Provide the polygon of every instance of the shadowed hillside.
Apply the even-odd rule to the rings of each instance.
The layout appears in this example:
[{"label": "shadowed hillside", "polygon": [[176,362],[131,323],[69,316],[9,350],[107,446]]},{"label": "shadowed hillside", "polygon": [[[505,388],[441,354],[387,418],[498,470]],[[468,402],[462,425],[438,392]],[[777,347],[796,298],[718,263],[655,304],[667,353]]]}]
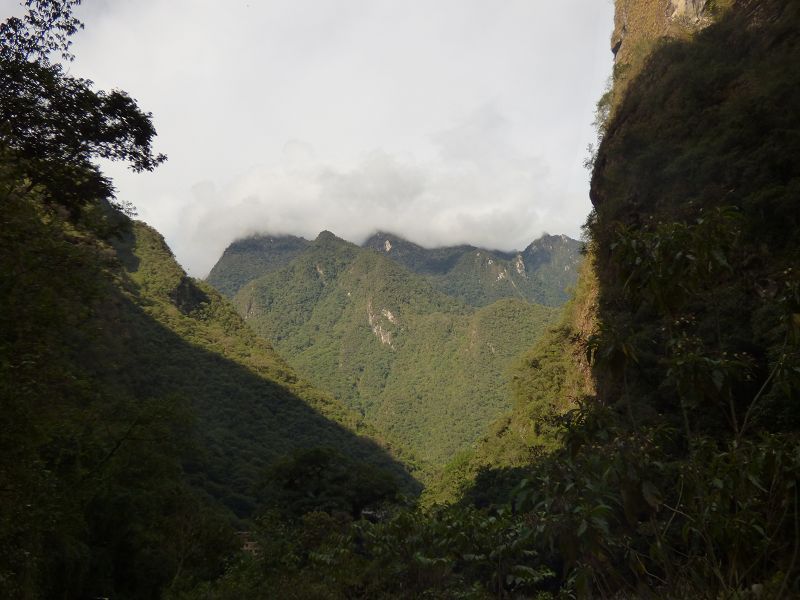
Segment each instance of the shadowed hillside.
[{"label": "shadowed hillside", "polygon": [[800,71],[789,66],[800,62],[800,8],[797,2],[742,2],[723,21],[699,33],[693,41],[668,43],[652,55],[644,72],[632,83],[609,126],[597,159],[591,194],[596,213],[590,222],[600,286],[600,331],[596,373],[603,401],[628,405],[629,417],[639,423],[670,416],[688,435],[705,431],[725,436],[738,433],[745,424],[773,430],[797,428],[792,377],[777,385],[776,376],[796,361],[792,315],[797,312],[797,266],[800,255],[795,241],[800,219],[800,113],[788,107],[800,106]]},{"label": "shadowed hillside", "polygon": [[0,584],[12,594],[34,586],[47,596],[55,589],[72,597],[162,588],[171,581],[175,586],[182,576],[210,576],[234,549],[230,520],[252,515],[269,464],[297,449],[324,447],[334,449],[359,464],[362,460],[387,470],[411,493],[419,488],[415,481],[369,434],[374,432],[338,402],[302,382],[268,345],[249,330],[227,301],[209,286],[186,277],[158,233],[104,207],[89,209],[77,224],[63,218],[59,211],[41,203],[35,193],[17,193],[13,181],[6,180],[12,190],[3,204],[0,234],[1,297],[0,394],[3,400],[0,471],[3,479]]},{"label": "shadowed hillside", "polygon": [[[116,325],[115,339],[125,346],[101,348],[97,364],[108,364],[108,353],[119,357],[112,372],[103,373],[111,381],[151,395],[179,394],[187,398],[197,413],[203,445],[208,448],[211,479],[225,483],[241,495],[252,494],[256,477],[268,462],[299,447],[331,446],[355,458],[391,467],[392,461],[371,439],[357,437],[354,432],[371,433],[358,416],[327,395],[305,384],[265,341],[258,338],[244,325],[229,303],[207,285],[185,277],[160,235],[142,223],[133,223],[131,233],[115,246],[124,264],[137,266],[127,269],[123,283],[129,303],[108,319]],[[404,469],[394,469],[396,474],[405,478]],[[252,505],[237,509],[246,515]]]}]

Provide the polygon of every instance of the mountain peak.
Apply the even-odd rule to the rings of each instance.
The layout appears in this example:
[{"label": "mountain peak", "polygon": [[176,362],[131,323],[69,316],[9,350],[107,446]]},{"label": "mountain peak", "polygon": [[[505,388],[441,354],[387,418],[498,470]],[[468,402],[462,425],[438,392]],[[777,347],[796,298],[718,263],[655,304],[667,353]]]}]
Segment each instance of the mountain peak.
[{"label": "mountain peak", "polygon": [[349,244],[351,243],[337,236],[329,230],[324,230],[320,232],[314,241],[315,245],[342,244]]},{"label": "mountain peak", "polygon": [[306,244],[309,242],[302,237],[291,235],[257,234],[253,234],[233,241],[226,250],[226,252],[245,251],[252,249],[262,249],[269,248],[270,246],[290,244]]},{"label": "mountain peak", "polygon": [[543,248],[552,250],[557,247],[565,247],[579,249],[583,243],[579,241],[563,234],[552,235],[545,232],[538,238],[528,245],[522,253],[531,253]]},{"label": "mountain peak", "polygon": [[243,285],[249,281],[286,265],[310,245],[309,241],[301,237],[286,235],[259,234],[236,240],[226,249],[220,259],[208,275],[206,280],[225,295],[232,298]]},{"label": "mountain peak", "polygon": [[420,248],[419,246],[396,234],[384,231],[377,231],[366,240],[361,246],[365,248],[370,248],[388,253],[399,247]]},{"label": "mountain peak", "polygon": [[341,249],[349,249],[358,248],[357,246],[346,240],[337,236],[333,233],[325,229],[324,231],[320,232],[312,244],[311,247],[315,248],[317,252],[335,252]]},{"label": "mountain peak", "polygon": [[396,234],[386,231],[379,230],[372,235],[371,235],[369,239],[378,239],[376,238],[395,240],[404,241],[408,241],[404,238]]}]

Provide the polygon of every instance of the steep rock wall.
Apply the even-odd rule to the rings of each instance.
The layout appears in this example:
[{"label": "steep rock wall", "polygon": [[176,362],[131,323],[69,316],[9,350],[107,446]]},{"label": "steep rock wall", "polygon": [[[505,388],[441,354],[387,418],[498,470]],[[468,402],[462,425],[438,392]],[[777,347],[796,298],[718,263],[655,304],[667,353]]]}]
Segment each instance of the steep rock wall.
[{"label": "steep rock wall", "polygon": [[615,58],[612,86],[607,97],[611,102],[612,111],[623,97],[628,84],[643,68],[646,60],[660,40],[667,38],[686,38],[709,25],[720,7],[728,5],[730,0],[615,0],[615,15],[614,30],[611,37],[610,46]]}]

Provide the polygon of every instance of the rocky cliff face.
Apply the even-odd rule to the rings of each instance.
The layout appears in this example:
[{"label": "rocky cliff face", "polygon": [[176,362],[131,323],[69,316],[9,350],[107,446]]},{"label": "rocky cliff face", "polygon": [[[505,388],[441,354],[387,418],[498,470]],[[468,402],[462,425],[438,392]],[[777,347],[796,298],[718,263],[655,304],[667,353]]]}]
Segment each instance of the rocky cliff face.
[{"label": "rocky cliff face", "polygon": [[703,18],[705,9],[709,0],[671,0],[670,7],[672,10],[671,19],[682,18],[693,20],[697,22]]},{"label": "rocky cliff face", "polygon": [[704,27],[710,23],[710,13],[715,4],[709,0],[616,0],[615,25],[611,40],[611,48],[615,56],[615,64],[620,66],[627,65],[637,65],[643,61],[653,43],[658,39],[664,37],[678,37]]}]

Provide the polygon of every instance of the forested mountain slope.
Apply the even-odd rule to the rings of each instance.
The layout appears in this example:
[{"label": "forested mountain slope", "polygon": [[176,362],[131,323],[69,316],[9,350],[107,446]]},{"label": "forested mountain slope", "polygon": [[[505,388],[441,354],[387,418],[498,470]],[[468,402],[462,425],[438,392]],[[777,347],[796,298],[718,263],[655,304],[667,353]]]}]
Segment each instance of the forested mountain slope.
[{"label": "forested mountain slope", "polygon": [[[563,235],[544,235],[533,242],[522,251],[509,253],[466,245],[427,249],[393,234],[379,232],[369,238],[361,247],[379,251],[415,273],[426,277],[436,289],[473,306],[484,306],[502,298],[518,298],[549,306],[559,306],[565,302],[575,284],[581,260],[582,243]],[[246,283],[286,265],[311,244],[305,239],[293,236],[258,235],[235,241],[225,251],[208,276],[207,281],[228,297],[232,297]]]},{"label": "forested mountain slope", "polygon": [[[259,471],[276,457],[298,448],[325,446],[336,448],[350,456],[391,466],[392,462],[368,437],[360,437],[354,433],[374,434],[357,415],[325,393],[312,388],[295,373],[265,340],[258,338],[236,313],[232,305],[206,284],[186,277],[159,234],[143,224],[134,222],[131,234],[115,245],[129,278],[126,292],[160,328],[139,320],[131,320],[123,354],[128,364],[117,366],[114,381],[126,380],[132,388],[155,394],[170,392],[188,397],[198,418],[204,446],[208,448],[210,465],[215,468],[209,475],[233,488],[237,494],[251,494]],[[239,511],[247,514],[252,506],[243,506]]]},{"label": "forested mountain slope", "polygon": [[484,306],[502,298],[518,298],[549,306],[559,306],[566,302],[577,278],[583,244],[564,235],[543,235],[520,252],[503,252],[466,245],[428,249],[388,233],[379,232],[368,239],[362,246],[379,251],[416,273],[427,277],[436,289],[473,306]]},{"label": "forested mountain slope", "polygon": [[547,328],[535,343],[526,349],[513,361],[509,370],[511,410],[491,423],[472,447],[462,452],[444,466],[439,477],[426,487],[423,498],[425,504],[459,502],[468,494],[499,498],[508,493],[530,466],[561,446],[562,429],[559,420],[585,402],[591,402],[595,394],[594,379],[587,354],[587,346],[596,329],[597,288],[590,254],[582,264],[573,298],[564,306],[554,324]]},{"label": "forested mountain slope", "polygon": [[253,236],[238,240],[229,245],[205,279],[225,296],[232,298],[240,288],[248,282],[286,265],[306,248],[311,243],[301,237],[291,236],[263,236]]},{"label": "forested mountain slope", "polygon": [[514,357],[531,344],[554,316],[553,309],[510,298],[477,310],[435,290],[428,280],[414,274],[377,252],[366,250],[323,232],[306,251],[284,268],[249,283],[236,296],[235,305],[253,329],[271,341],[288,361],[320,388],[328,390],[364,415],[365,419],[393,435],[421,457],[440,463],[473,441],[486,424],[509,407],[506,369]]},{"label": "forested mountain slope", "polygon": [[[3,292],[0,314],[0,394],[3,398],[0,470],[3,482],[0,534],[2,589],[14,590],[22,576],[42,591],[58,589],[72,596],[113,591],[157,589],[176,574],[178,560],[193,574],[220,567],[217,559],[234,549],[227,510],[244,517],[252,513],[269,464],[298,448],[330,447],[353,459],[386,468],[411,491],[416,486],[411,477],[378,443],[363,435],[372,430],[339,402],[303,383],[266,342],[256,337],[225,299],[211,287],[186,276],[157,232],[108,208],[84,209],[80,222],[73,222],[7,177],[0,232],[0,288]],[[184,526],[189,537],[169,540]],[[22,560],[27,555],[39,557],[36,563]],[[183,550],[172,543],[189,544]]]}]

